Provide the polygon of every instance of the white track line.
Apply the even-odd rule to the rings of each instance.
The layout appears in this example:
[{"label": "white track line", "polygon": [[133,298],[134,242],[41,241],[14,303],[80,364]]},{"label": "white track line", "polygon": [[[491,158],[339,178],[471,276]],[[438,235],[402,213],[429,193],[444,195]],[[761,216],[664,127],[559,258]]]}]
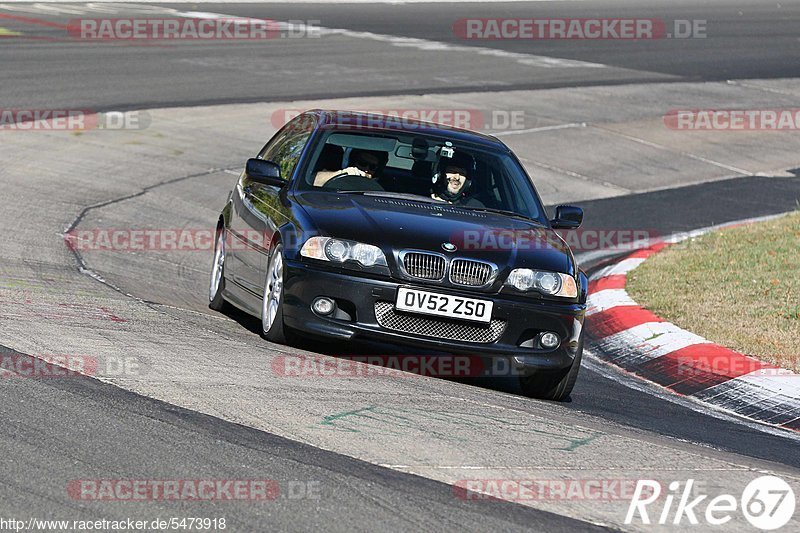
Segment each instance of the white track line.
[{"label": "white track line", "polygon": [[[318,31],[320,35],[340,35],[353,38],[383,42],[397,47],[412,48],[428,52],[463,52],[467,53],[512,60],[522,65],[543,68],[609,68],[608,65],[597,63],[506,51],[499,49],[476,46],[461,45],[425,39],[405,37],[339,28],[331,28],[319,26],[307,26],[303,24],[291,24],[278,21],[278,25],[283,29],[306,29]],[[212,19],[223,19],[260,20],[247,17],[240,17],[211,12],[193,11],[176,11],[175,15],[189,18]]]},{"label": "white track line", "polygon": [[624,289],[607,289],[593,293],[586,312],[586,316],[590,316],[596,313],[601,312],[619,306],[634,306],[638,305],[628,294]]},{"label": "white track line", "polygon": [[706,158],[689,152],[672,150],[673,149],[664,145],[623,133],[610,128],[593,125],[592,127],[621,137],[636,143],[653,148],[672,153],[676,153],[682,156],[711,165],[739,174],[746,176],[753,176],[752,172]]},{"label": "white track line", "polygon": [[498,137],[512,135],[517,135],[530,133],[534,133],[557,130],[575,128],[582,128],[587,126],[587,123],[567,123],[569,124],[564,124],[517,130],[510,130],[491,133],[488,134]]},{"label": "white track line", "polygon": [[633,363],[653,359],[692,345],[708,343],[704,338],[680,328],[669,322],[649,322],[628,329],[601,339],[594,343],[604,351],[625,353],[618,359]]}]

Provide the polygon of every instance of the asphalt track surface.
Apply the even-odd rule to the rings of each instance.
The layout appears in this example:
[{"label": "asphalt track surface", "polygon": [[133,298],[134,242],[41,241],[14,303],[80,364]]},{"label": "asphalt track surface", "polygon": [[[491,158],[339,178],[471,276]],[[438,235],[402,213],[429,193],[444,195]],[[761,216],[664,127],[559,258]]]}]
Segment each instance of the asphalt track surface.
[{"label": "asphalt track surface", "polygon": [[[65,498],[64,485],[95,470],[99,477],[149,477],[248,478],[256,471],[281,480],[321,480],[324,488],[320,500],[281,498],[279,505],[163,503],[137,507],[135,514],[142,519],[199,513],[211,517],[222,509],[237,531],[261,529],[266,522],[279,530],[476,529],[575,531],[596,526],[516,504],[501,502],[462,502],[449,485],[382,467],[138,395],[87,377],[70,380],[0,380],[0,453],[2,511],[6,516],[130,517],[132,508],[111,502],[90,505]],[[294,47],[279,43],[269,52],[245,44],[224,44],[134,49],[48,41],[6,40],[0,47],[0,63],[7,75],[0,80],[3,107],[88,107],[94,109],[124,109],[376,94],[449,92],[661,81],[797,77],[800,73],[796,32],[800,6],[789,2],[778,8],[758,2],[712,2],[703,7],[676,1],[665,7],[641,7],[636,16],[670,19],[709,18],[709,39],[654,42],[635,48],[628,43],[557,43],[483,42],[479,46],[599,63],[612,68],[578,69],[569,76],[541,69],[536,78],[507,65],[502,77],[474,72],[452,77],[452,67],[399,48],[375,52],[370,41],[347,41],[330,51],[316,49],[313,39]],[[667,437],[734,454],[756,467],[772,463],[800,469],[796,439],[696,410],[597,363],[584,368],[567,409],[631,428],[635,433]],[[747,177],[580,203],[587,211],[586,228],[649,228],[665,234],[790,210],[800,201],[800,177],[764,177]],[[586,6],[561,2],[500,5],[361,6],[201,5],[203,11],[277,19],[314,19],[329,27],[455,42],[448,30],[457,18],[489,16],[632,16],[625,3],[599,2]],[[110,282],[133,294],[145,291],[149,280],[104,272]],[[462,387],[515,393],[503,383],[468,382]],[[161,294],[160,303],[185,303],[182,285]],[[337,346],[311,344],[303,347],[321,353],[337,353]],[[243,331],[252,334],[254,322],[234,313]],[[41,14],[36,17],[63,22],[65,17]],[[410,87],[407,71],[420,72]],[[55,30],[39,29],[41,35],[57,36]],[[310,72],[323,79],[310,83]],[[359,57],[364,63],[356,66],[350,58]]]},{"label": "asphalt track surface", "polygon": [[[455,498],[453,488],[442,483],[374,466],[364,462],[143,397],[87,377],[66,380],[7,380],[3,385],[2,420],[3,482],[0,486],[4,516],[20,517],[123,520],[133,515],[138,520],[168,519],[174,516],[226,516],[228,531],[256,531],[268,524],[272,530],[291,531],[326,530],[339,531],[424,530],[434,523],[437,529],[458,530],[492,526],[504,531],[547,530],[562,532],[602,529],[579,521],[501,501],[471,501]],[[186,479],[187,471],[196,479],[252,479],[255,471],[264,479],[292,480],[282,483],[276,500],[255,502],[162,502],[158,505],[141,505],[133,512],[128,503],[106,503],[99,512],[92,502],[64,501],[64,489],[72,480],[83,479],[88,468],[106,472],[110,466],[119,478],[144,479],[143,473],[149,471],[150,479]]]},{"label": "asphalt track surface", "polygon": [[[752,78],[788,78],[800,75],[800,45],[795,34],[800,21],[800,5],[796,2],[767,3],[754,0],[696,2],[687,0],[664,3],[604,0],[599,2],[550,2],[479,4],[338,5],[334,4],[163,4],[180,11],[197,11],[276,20],[316,20],[321,27],[342,29],[586,62],[602,68],[531,68],[519,65],[480,61],[473,53],[430,54],[415,47],[392,45],[361,37],[322,44],[315,38],[275,39],[257,43],[237,42],[118,46],[69,40],[64,28],[45,25],[82,17],[103,17],[102,11],[81,11],[60,15],[16,5],[2,13],[37,20],[0,19],[0,26],[25,33],[26,39],[7,39],[0,48],[0,63],[6,73],[0,82],[5,107],[80,106],[97,110],[326,98],[361,95],[421,94],[671,81],[711,81]],[[591,40],[468,40],[457,37],[451,28],[457,20],[470,17],[657,18],[671,25],[674,20],[707,20],[706,38],[658,39],[647,41]],[[140,11],[122,8],[113,16],[142,16]]]}]

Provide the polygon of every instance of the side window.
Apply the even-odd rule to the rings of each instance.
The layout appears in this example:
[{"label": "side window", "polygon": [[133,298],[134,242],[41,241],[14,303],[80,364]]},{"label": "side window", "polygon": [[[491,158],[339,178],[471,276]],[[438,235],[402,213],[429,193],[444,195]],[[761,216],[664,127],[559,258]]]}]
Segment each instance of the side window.
[{"label": "side window", "polygon": [[537,202],[535,197],[530,190],[524,187],[521,182],[525,175],[520,172],[514,172],[509,169],[509,160],[506,160],[504,166],[499,169],[500,173],[498,177],[501,185],[501,191],[505,192],[504,205],[500,208],[512,210],[535,219],[542,217],[537,207]]},{"label": "side window", "polygon": [[279,165],[281,169],[281,176],[284,180],[288,180],[291,176],[298,162],[300,156],[311,134],[311,128],[298,127],[295,120],[283,128],[263,150],[258,156],[262,159],[271,160]]}]

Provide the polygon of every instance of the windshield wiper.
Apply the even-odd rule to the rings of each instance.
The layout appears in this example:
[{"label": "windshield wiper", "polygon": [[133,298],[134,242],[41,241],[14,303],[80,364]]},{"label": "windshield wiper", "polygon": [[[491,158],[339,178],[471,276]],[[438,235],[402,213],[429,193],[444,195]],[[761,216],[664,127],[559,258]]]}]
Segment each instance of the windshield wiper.
[{"label": "windshield wiper", "polygon": [[523,219],[530,222],[542,227],[548,227],[539,220],[530,217],[513,211],[493,208],[483,207],[477,207],[457,206],[467,210],[500,214],[514,217]]},{"label": "windshield wiper", "polygon": [[401,193],[388,191],[370,190],[342,190],[321,188],[320,190],[325,192],[339,194],[357,195],[408,200],[423,203],[446,204],[448,203],[446,202],[421,195],[409,193]]},{"label": "windshield wiper", "polygon": [[440,204],[445,202],[422,195],[410,193],[405,193],[386,191],[365,191],[363,195],[370,196],[374,196],[408,200],[421,202],[424,203],[433,203]]},{"label": "windshield wiper", "polygon": [[339,194],[359,195],[377,197],[399,199],[409,200],[430,203],[440,203],[442,202],[423,196],[414,194],[402,193],[397,193],[388,191],[366,190],[344,190],[328,189],[327,192]]}]

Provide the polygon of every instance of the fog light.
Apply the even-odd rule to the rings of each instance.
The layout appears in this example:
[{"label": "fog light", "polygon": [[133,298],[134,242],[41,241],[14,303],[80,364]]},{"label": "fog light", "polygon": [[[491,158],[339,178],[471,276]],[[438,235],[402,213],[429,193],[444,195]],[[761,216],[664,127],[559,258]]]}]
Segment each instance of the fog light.
[{"label": "fog light", "polygon": [[560,340],[558,335],[554,333],[550,332],[545,332],[539,335],[539,342],[542,347],[547,349],[551,349],[556,347],[560,344]]},{"label": "fog light", "polygon": [[320,315],[327,315],[331,314],[334,310],[335,306],[335,302],[329,298],[323,297],[318,297],[312,304],[312,308],[314,312]]}]

